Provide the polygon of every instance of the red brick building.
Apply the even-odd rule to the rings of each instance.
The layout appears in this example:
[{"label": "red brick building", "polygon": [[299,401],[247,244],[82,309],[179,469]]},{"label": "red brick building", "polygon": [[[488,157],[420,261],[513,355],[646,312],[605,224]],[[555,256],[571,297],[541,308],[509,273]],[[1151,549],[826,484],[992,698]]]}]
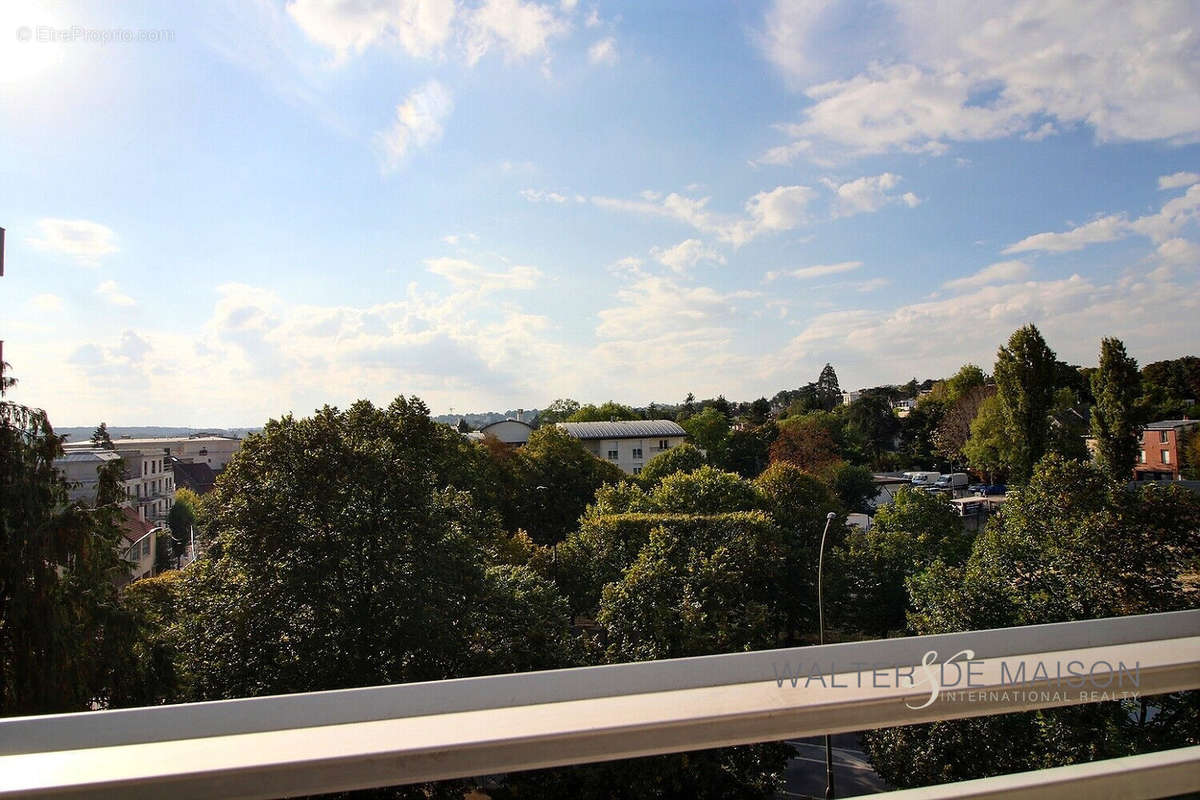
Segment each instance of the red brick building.
[{"label": "red brick building", "polygon": [[1139,458],[1134,471],[1135,480],[1177,480],[1180,476],[1182,445],[1185,436],[1200,426],[1200,421],[1184,419],[1180,420],[1167,420],[1149,423],[1143,428]]}]

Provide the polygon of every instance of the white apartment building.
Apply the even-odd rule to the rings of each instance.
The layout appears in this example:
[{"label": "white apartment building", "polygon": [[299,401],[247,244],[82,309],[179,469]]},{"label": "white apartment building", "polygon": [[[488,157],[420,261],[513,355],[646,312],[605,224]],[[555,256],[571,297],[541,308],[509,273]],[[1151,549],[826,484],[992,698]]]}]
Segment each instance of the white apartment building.
[{"label": "white apartment building", "polygon": [[[242,439],[213,435],[209,436],[134,438],[124,438],[114,439],[113,443],[118,452],[136,450],[173,456],[187,463],[206,463],[215,471],[221,471],[240,448]],[[85,449],[93,447],[89,441],[64,444],[64,450]]]},{"label": "white apartment building", "polygon": [[672,420],[637,420],[629,421],[558,423],[559,427],[575,438],[580,439],[584,445],[594,456],[608,460],[628,474],[639,474],[645,463],[657,455],[681,444],[686,440],[687,432]]},{"label": "white apartment building", "polygon": [[110,450],[88,448],[68,451],[61,457],[54,460],[54,467],[72,484],[68,494],[70,502],[81,501],[87,503],[95,503],[98,486],[100,469],[105,465],[121,458],[119,454]]}]

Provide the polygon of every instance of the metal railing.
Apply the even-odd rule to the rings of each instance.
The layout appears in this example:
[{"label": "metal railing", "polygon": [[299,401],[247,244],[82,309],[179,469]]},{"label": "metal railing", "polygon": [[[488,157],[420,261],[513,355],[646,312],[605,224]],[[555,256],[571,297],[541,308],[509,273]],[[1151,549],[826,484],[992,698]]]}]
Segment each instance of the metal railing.
[{"label": "metal railing", "polygon": [[[1130,690],[1140,696],[1200,688],[1200,612],[1194,611],[639,663],[158,707],[0,720],[0,797],[247,797],[279,797],[482,775],[1101,701]],[[1120,789],[1104,796],[1155,797],[1200,790],[1200,747],[896,793],[895,797],[1094,797],[1097,782]],[[1086,665],[1086,680],[1074,687],[1071,664]]]}]

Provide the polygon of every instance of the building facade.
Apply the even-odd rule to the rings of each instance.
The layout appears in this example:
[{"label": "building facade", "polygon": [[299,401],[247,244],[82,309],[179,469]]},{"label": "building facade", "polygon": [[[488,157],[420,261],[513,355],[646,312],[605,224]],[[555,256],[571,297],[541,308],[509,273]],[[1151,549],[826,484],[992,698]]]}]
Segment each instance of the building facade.
[{"label": "building facade", "polygon": [[668,420],[638,420],[630,421],[558,423],[559,427],[575,438],[579,439],[594,456],[610,461],[628,474],[639,474],[646,462],[658,455],[683,443],[687,436],[686,431],[675,422]]},{"label": "building facade", "polygon": [[1142,430],[1139,456],[1134,471],[1134,480],[1176,480],[1180,478],[1182,447],[1187,436],[1196,434],[1200,421],[1183,419],[1181,420],[1164,420],[1147,424]]}]

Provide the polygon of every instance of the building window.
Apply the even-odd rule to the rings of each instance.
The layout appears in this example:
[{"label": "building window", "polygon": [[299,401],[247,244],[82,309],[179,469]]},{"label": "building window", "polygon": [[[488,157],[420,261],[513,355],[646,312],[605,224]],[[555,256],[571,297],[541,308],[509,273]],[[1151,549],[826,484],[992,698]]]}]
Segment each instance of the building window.
[{"label": "building window", "polygon": [[142,540],[142,556],[145,557],[150,555],[151,546],[150,537],[148,536]]},{"label": "building window", "polygon": [[638,447],[637,448],[633,448],[632,453],[632,457],[635,459],[639,459],[643,458],[643,453],[642,448]]},{"label": "building window", "polygon": [[1146,453],[1144,449],[1139,451],[1139,462],[1145,465],[1146,461]]},{"label": "building window", "polygon": [[641,473],[642,471],[642,467],[640,466],[635,466],[633,469],[633,474],[637,475]]},{"label": "building window", "polygon": [[662,450],[668,449],[668,442],[665,438],[661,440],[659,440],[658,447],[661,451]]},{"label": "building window", "polygon": [[1165,444],[1169,443],[1169,432],[1165,430],[1160,431],[1160,443]]},{"label": "building window", "polygon": [[612,449],[607,451],[607,458],[614,461],[618,459],[618,450]]},{"label": "building window", "polygon": [[207,456],[208,452],[206,448],[201,448],[198,454],[201,456]]},{"label": "building window", "polygon": [[1170,450],[1161,450],[1161,463],[1166,464],[1170,464]]}]

